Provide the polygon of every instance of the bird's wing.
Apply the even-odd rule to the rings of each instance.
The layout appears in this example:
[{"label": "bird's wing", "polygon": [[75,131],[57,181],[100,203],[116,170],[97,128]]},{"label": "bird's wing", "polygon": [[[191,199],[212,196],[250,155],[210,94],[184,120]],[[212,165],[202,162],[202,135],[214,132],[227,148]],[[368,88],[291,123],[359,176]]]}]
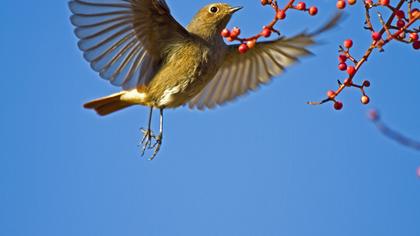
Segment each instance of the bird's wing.
[{"label": "bird's wing", "polygon": [[238,53],[238,45],[232,45],[228,47],[228,51],[224,63],[210,83],[195,97],[189,103],[189,108],[197,108],[201,110],[208,108],[213,108],[217,106],[233,100],[238,97],[256,89],[262,84],[269,82],[275,76],[279,75],[289,66],[297,61],[299,57],[311,54],[305,47],[312,45],[314,42],[311,36],[307,34],[301,34],[291,38],[281,38],[275,41],[262,42],[257,44],[245,54]]},{"label": "bird's wing", "polygon": [[289,66],[297,62],[299,57],[312,54],[306,48],[311,45],[315,44],[314,37],[333,28],[342,20],[343,16],[341,13],[337,13],[325,24],[317,30],[311,33],[302,33],[290,38],[279,38],[278,40],[258,43],[244,55],[238,52],[238,45],[232,45],[228,47],[228,51],[223,64],[213,79],[197,96],[190,100],[189,105],[190,108],[196,108],[203,110],[207,108],[211,109],[235,99],[240,96],[257,89],[262,84],[266,84],[274,77],[279,75]]},{"label": "bird's wing", "polygon": [[114,85],[127,89],[148,83],[159,68],[167,46],[167,41],[174,42],[189,37],[189,33],[172,17],[165,0],[73,0],[68,3],[72,13],[71,22],[76,27],[75,33],[79,40],[78,46],[84,52],[84,56],[94,70],[98,72],[102,78],[108,80]]}]

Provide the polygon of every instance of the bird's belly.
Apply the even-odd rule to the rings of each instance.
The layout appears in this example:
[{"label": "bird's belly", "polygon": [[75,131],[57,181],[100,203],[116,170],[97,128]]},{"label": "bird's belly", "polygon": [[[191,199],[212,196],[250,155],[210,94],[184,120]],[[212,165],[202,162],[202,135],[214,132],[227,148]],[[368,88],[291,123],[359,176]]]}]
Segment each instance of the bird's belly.
[{"label": "bird's belly", "polygon": [[206,76],[199,78],[190,78],[185,80],[185,82],[169,88],[165,89],[157,105],[159,107],[171,108],[175,108],[183,105],[193,98],[204,89],[214,75]]},{"label": "bird's belly", "polygon": [[210,82],[217,72],[220,66],[219,62],[223,52],[216,52],[200,49],[190,57],[184,57],[188,53],[175,54],[152,81],[151,89],[155,95],[153,95],[156,107],[175,108],[183,105],[192,99],[204,89],[206,85]]}]

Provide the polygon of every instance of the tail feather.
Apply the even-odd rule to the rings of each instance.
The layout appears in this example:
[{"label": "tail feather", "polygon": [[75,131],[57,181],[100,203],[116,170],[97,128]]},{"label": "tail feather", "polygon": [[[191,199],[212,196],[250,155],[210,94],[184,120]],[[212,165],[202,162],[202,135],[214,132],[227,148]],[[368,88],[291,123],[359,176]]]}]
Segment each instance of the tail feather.
[{"label": "tail feather", "polygon": [[104,116],[128,107],[132,105],[134,105],[133,104],[122,101],[121,100],[121,96],[126,92],[122,91],[124,92],[117,93],[106,97],[96,99],[85,104],[84,103],[84,107],[87,109],[92,109],[96,111],[99,115]]}]

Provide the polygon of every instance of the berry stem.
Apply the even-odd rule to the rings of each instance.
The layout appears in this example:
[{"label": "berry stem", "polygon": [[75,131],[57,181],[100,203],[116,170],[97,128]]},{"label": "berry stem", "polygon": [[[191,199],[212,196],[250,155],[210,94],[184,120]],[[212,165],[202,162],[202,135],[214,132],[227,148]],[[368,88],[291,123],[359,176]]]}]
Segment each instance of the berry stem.
[{"label": "berry stem", "polygon": [[[361,85],[357,85],[352,82],[360,69],[368,60],[376,47],[381,53],[384,46],[393,40],[408,43],[413,43],[413,47],[415,48],[415,43],[419,42],[413,42],[408,40],[400,39],[400,34],[411,33],[418,33],[417,29],[409,30],[409,29],[416,21],[420,19],[420,11],[415,11],[411,10],[413,1],[412,0],[408,1],[408,7],[409,21],[402,27],[398,28],[392,25],[397,13],[407,0],[400,0],[396,7],[388,5],[384,6],[392,11],[392,12],[387,21],[385,22],[382,17],[381,13],[378,12],[379,20],[383,26],[379,31],[375,31],[371,19],[370,10],[375,7],[385,7],[381,4],[374,4],[368,1],[365,1],[365,10],[366,14],[365,19],[365,29],[372,31],[372,40],[370,45],[360,60],[356,60],[350,53],[350,49],[344,49],[341,45],[340,48],[339,53],[355,64],[354,68],[347,67],[348,77],[343,85],[340,82],[337,91],[333,91],[333,95],[319,102],[307,102],[311,105],[320,105],[329,102],[337,103],[336,97],[342,93],[346,87],[354,87],[359,88],[364,96],[366,96],[364,88],[369,86]],[[382,39],[382,35],[386,32],[387,34],[386,39]],[[390,29],[397,30],[391,34]],[[401,14],[398,15],[401,19]]]},{"label": "berry stem", "polygon": [[[249,45],[255,45],[255,42],[262,37],[268,38],[274,33],[279,36],[281,35],[280,31],[274,28],[278,21],[286,18],[286,14],[290,9],[307,12],[312,16],[317,15],[318,9],[314,6],[307,8],[305,3],[301,2],[296,6],[294,5],[296,0],[289,0],[285,7],[280,8],[276,0],[261,0],[261,3],[263,6],[270,5],[273,9],[275,13],[273,20],[268,24],[264,26],[262,31],[254,36],[243,38],[239,37],[240,32],[239,28],[235,27],[235,28],[239,33],[235,34],[230,34],[230,31],[227,29],[223,29],[222,36],[231,42],[234,41],[239,41],[240,45],[244,45],[248,45],[248,42],[253,42]],[[242,49],[238,48],[239,52],[244,53],[248,50],[242,46]],[[248,49],[252,48],[248,46]]]}]

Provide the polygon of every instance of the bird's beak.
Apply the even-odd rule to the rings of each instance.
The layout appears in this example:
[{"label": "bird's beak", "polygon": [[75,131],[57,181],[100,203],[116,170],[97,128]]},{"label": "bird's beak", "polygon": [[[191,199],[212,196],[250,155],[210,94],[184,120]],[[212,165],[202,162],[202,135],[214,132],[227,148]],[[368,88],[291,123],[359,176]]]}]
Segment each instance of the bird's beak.
[{"label": "bird's beak", "polygon": [[240,6],[236,6],[238,7],[231,7],[229,10],[230,14],[232,14],[242,9],[244,7]]}]

